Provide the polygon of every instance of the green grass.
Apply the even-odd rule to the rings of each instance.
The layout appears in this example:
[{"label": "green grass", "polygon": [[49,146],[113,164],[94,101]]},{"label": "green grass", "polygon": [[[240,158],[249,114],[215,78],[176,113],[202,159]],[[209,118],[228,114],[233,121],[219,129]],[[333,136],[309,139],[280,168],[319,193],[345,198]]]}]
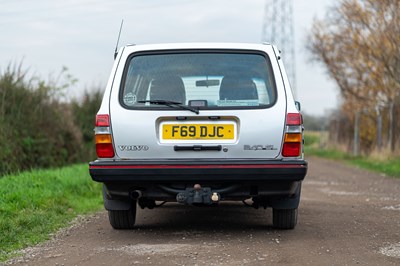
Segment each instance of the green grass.
[{"label": "green grass", "polygon": [[354,157],[353,155],[331,148],[321,148],[320,141],[321,136],[319,132],[306,132],[305,139],[305,156],[313,156],[336,160],[342,161],[355,166],[365,169],[384,174],[390,176],[396,177],[400,177],[400,158],[378,159],[371,158],[362,156]]},{"label": "green grass", "polygon": [[65,227],[79,214],[85,214],[93,212],[102,208],[101,184],[92,181],[89,175],[87,163],[63,168],[51,170],[40,170],[25,172],[15,175],[11,175],[0,178],[0,262],[17,255],[15,251],[44,241],[48,239],[50,234],[61,228]]},{"label": "green grass", "polygon": [[396,177],[400,177],[400,158],[389,159],[385,161],[369,159],[370,158],[355,158],[351,160],[351,163],[360,167],[366,169],[385,174],[386,175]]}]

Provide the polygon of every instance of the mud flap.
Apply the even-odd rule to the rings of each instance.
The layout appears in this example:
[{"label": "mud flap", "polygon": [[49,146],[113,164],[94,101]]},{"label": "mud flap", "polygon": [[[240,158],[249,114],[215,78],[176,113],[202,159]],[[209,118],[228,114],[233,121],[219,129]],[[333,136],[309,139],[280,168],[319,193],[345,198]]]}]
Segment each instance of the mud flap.
[{"label": "mud flap", "polygon": [[296,193],[290,197],[273,197],[269,198],[268,205],[274,209],[297,209],[299,205],[300,201],[301,191],[301,181],[296,189]]},{"label": "mud flap", "polygon": [[103,196],[104,206],[107,211],[130,210],[132,206],[132,202],[129,200],[120,200],[110,199],[107,193],[105,186],[103,184]]}]

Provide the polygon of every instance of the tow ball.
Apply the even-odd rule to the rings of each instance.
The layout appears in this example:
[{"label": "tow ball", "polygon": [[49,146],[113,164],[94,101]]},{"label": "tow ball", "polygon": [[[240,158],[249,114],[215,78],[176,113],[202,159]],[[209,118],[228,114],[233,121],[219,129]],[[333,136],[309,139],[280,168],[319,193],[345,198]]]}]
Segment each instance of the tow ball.
[{"label": "tow ball", "polygon": [[188,205],[210,205],[214,203],[218,203],[220,199],[220,195],[216,192],[212,192],[211,188],[210,187],[206,187],[202,188],[200,184],[195,184],[193,188],[188,188],[183,192],[177,194],[176,199],[178,203],[180,203]]}]

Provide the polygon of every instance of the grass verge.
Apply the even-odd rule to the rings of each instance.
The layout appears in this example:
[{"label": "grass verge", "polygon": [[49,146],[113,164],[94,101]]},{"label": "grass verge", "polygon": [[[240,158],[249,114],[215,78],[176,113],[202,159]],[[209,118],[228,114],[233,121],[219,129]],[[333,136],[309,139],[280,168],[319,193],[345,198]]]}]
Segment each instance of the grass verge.
[{"label": "grass verge", "polygon": [[386,158],[378,159],[361,156],[356,157],[344,152],[331,148],[321,148],[321,136],[319,132],[306,132],[305,139],[305,152],[306,156],[313,156],[336,160],[342,161],[351,165],[358,166],[358,167],[398,178],[400,177],[400,158]]},{"label": "grass verge", "polygon": [[50,170],[37,170],[8,176],[0,177],[0,262],[8,259],[17,255],[16,251],[35,244],[42,242],[48,239],[50,234],[65,226],[79,214],[86,214],[102,209],[101,184],[92,181],[88,173],[88,168],[87,164],[81,164],[62,168]]}]

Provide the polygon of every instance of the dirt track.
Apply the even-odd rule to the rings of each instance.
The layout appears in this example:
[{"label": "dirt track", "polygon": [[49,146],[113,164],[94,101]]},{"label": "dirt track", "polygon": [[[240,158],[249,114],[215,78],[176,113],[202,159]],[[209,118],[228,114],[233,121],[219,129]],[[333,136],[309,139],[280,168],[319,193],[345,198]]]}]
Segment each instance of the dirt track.
[{"label": "dirt track", "polygon": [[274,230],[271,226],[271,210],[255,209],[245,207],[238,203],[226,203],[214,208],[204,208],[186,207],[175,204],[167,204],[156,210],[138,210],[137,219],[138,228],[130,231],[116,231],[110,227],[106,212],[100,212],[92,217],[86,218],[52,241],[40,246],[27,250],[25,257],[14,260],[12,264],[31,265],[197,265],[278,265],[400,265],[400,179],[394,179],[321,159],[309,158],[309,172],[303,185],[302,199],[299,210],[299,221],[295,230],[285,231]]}]

